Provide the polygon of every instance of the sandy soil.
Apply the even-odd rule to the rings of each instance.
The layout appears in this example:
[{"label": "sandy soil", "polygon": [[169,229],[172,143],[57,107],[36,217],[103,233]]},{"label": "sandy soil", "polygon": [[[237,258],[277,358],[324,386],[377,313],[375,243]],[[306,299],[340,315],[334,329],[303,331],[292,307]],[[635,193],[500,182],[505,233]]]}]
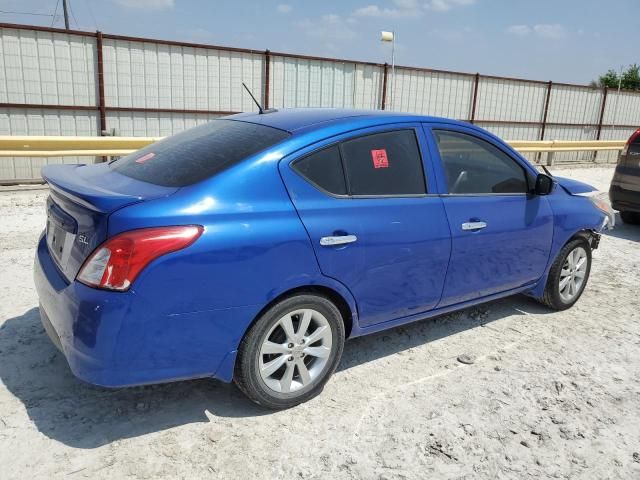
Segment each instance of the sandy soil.
[{"label": "sandy soil", "polygon": [[[0,192],[0,478],[315,478],[350,479],[461,478],[640,478],[640,227],[622,226],[604,238],[595,254],[591,280],[580,302],[569,311],[554,314],[523,295],[348,342],[341,366],[320,397],[289,411],[272,413],[252,405],[231,385],[205,380],[113,391],[88,386],[75,379],[39,324],[31,271],[35,241],[44,224],[44,191]],[[612,172],[611,167],[556,172],[589,182],[606,191]],[[463,353],[476,357],[475,364],[463,365],[455,359]]]}]

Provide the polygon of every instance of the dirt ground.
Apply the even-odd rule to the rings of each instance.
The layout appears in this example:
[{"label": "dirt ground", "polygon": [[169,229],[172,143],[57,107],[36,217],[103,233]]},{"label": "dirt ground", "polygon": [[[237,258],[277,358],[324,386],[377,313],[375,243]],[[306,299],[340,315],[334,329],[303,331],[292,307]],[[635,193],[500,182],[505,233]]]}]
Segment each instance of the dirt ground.
[{"label": "dirt ground", "polygon": [[[522,295],[348,342],[340,368],[319,398],[293,409],[276,413],[262,410],[245,399],[234,386],[206,380],[118,390],[96,388],[77,381],[40,326],[31,272],[35,241],[44,225],[44,191],[0,192],[0,478],[219,478],[409,479],[418,478],[640,478],[640,227],[621,226],[604,237],[596,253],[589,285],[579,303],[567,312],[553,313]],[[612,168],[555,170],[607,190]],[[476,357],[475,363],[466,366],[455,359],[463,353]]]}]

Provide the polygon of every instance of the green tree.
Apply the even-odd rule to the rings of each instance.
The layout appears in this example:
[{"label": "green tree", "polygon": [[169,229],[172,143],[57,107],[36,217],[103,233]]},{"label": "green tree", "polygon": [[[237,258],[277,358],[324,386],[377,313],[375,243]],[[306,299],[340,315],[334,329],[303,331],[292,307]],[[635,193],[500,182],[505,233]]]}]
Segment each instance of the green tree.
[{"label": "green tree", "polygon": [[627,70],[623,72],[622,79],[622,88],[636,90],[640,89],[640,67],[636,64],[634,64],[629,66]]},{"label": "green tree", "polygon": [[618,73],[614,70],[610,68],[604,75],[600,76],[597,82],[597,86],[604,87],[617,88],[619,83],[619,78]]},{"label": "green tree", "polygon": [[610,69],[596,81],[591,83],[592,85],[601,87],[618,88],[619,85],[623,89],[636,90],[640,90],[640,67],[636,64],[632,64],[625,70],[623,70],[621,76],[615,70]]}]

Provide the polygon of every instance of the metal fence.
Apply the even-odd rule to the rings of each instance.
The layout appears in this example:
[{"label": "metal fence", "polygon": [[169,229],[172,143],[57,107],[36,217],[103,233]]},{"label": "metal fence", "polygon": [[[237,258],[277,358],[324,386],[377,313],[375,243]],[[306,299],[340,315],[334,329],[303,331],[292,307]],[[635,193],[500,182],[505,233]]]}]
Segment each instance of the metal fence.
[{"label": "metal fence", "polygon": [[[582,85],[536,81],[412,67],[397,66],[395,82],[391,82],[391,68],[385,64],[224,47],[87,32],[0,23],[0,135],[44,135],[95,136],[107,131],[124,136],[165,136],[222,115],[255,109],[242,87],[244,81],[267,107],[334,107],[393,110],[455,118],[477,124],[509,140],[619,140],[628,137],[640,124],[640,93],[596,88]],[[0,180],[38,178],[41,164],[80,161],[73,157],[34,158],[5,158],[0,161]],[[614,152],[571,152],[557,154],[555,162],[609,162],[615,159]]]}]

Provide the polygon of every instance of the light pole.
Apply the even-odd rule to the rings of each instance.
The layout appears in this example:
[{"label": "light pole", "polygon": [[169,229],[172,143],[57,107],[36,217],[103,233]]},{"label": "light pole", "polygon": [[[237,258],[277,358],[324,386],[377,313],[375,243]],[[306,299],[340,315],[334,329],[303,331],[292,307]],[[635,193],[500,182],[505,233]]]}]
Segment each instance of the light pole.
[{"label": "light pole", "polygon": [[70,29],[69,23],[68,10],[67,4],[67,0],[63,0],[63,11],[64,17],[65,29],[68,30]]},{"label": "light pole", "polygon": [[390,104],[393,109],[393,102],[394,98],[395,80],[395,33],[390,31],[381,31],[381,35],[380,40],[383,42],[391,42],[392,48],[391,60],[392,72],[392,76],[390,96]]}]

